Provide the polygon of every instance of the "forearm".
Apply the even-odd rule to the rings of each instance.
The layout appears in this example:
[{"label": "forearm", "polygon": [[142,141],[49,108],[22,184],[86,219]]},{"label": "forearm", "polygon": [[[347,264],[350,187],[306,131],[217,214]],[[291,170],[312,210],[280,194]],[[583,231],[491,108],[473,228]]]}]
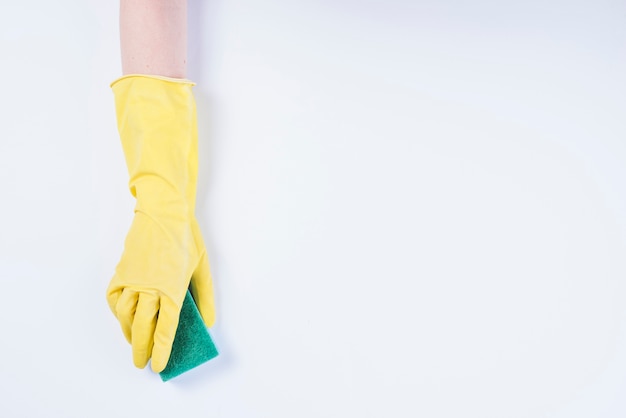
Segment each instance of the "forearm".
[{"label": "forearm", "polygon": [[179,78],[186,78],[187,44],[187,0],[120,0],[120,36],[123,74],[148,74]]}]

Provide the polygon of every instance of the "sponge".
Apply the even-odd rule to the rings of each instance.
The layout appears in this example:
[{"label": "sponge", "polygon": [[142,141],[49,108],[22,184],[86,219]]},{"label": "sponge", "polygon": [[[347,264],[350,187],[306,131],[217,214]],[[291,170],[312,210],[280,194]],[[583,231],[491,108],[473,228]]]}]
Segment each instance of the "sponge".
[{"label": "sponge", "polygon": [[160,374],[161,379],[165,382],[178,376],[216,357],[218,352],[189,291],[187,291],[180,313],[179,322],[173,343],[169,360],[165,368]]}]

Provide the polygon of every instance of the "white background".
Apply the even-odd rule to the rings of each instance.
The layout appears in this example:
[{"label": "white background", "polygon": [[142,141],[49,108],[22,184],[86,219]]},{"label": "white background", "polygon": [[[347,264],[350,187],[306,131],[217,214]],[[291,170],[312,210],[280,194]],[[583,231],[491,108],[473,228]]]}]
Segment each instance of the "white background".
[{"label": "white background", "polygon": [[501,1],[211,0],[190,2],[190,78],[195,81],[200,123],[200,176],[197,213],[211,254],[219,316],[212,332],[222,356],[166,385],[151,371],[134,369],[130,349],[107,306],[104,292],[119,258],[134,202],[127,188],[127,174],[116,129],[110,82],[121,75],[116,1],[37,1],[5,3],[0,14],[1,87],[0,156],[0,417],[495,417],[626,417],[626,187],[626,3],[614,0],[578,1],[553,0]]}]

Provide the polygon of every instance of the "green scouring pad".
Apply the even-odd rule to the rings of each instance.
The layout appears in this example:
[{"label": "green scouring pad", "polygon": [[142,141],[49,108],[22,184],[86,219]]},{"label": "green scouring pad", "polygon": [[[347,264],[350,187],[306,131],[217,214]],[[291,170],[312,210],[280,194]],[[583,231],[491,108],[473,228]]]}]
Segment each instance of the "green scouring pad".
[{"label": "green scouring pad", "polygon": [[160,373],[161,379],[165,382],[178,376],[216,357],[218,352],[189,291],[187,291],[180,314],[179,321],[169,360],[164,370]]}]

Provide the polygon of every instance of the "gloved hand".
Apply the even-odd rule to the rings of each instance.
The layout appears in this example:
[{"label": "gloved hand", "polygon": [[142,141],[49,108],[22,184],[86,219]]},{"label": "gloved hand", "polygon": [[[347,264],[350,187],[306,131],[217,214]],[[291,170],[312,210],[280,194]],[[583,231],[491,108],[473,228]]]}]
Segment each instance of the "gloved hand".
[{"label": "gloved hand", "polygon": [[156,372],[163,371],[168,361],[186,291],[190,289],[205,323],[209,327],[213,325],[215,318],[212,281],[207,253],[195,215],[195,206],[197,175],[197,126],[195,102],[190,81],[157,76],[131,75],[119,78],[111,84],[114,93],[118,126],[129,175],[129,188],[136,200],[135,215],[125,241],[124,250],[107,291],[108,304],[119,321],[126,339],[132,344],[134,364],[142,369],[152,356],[152,369]]}]

